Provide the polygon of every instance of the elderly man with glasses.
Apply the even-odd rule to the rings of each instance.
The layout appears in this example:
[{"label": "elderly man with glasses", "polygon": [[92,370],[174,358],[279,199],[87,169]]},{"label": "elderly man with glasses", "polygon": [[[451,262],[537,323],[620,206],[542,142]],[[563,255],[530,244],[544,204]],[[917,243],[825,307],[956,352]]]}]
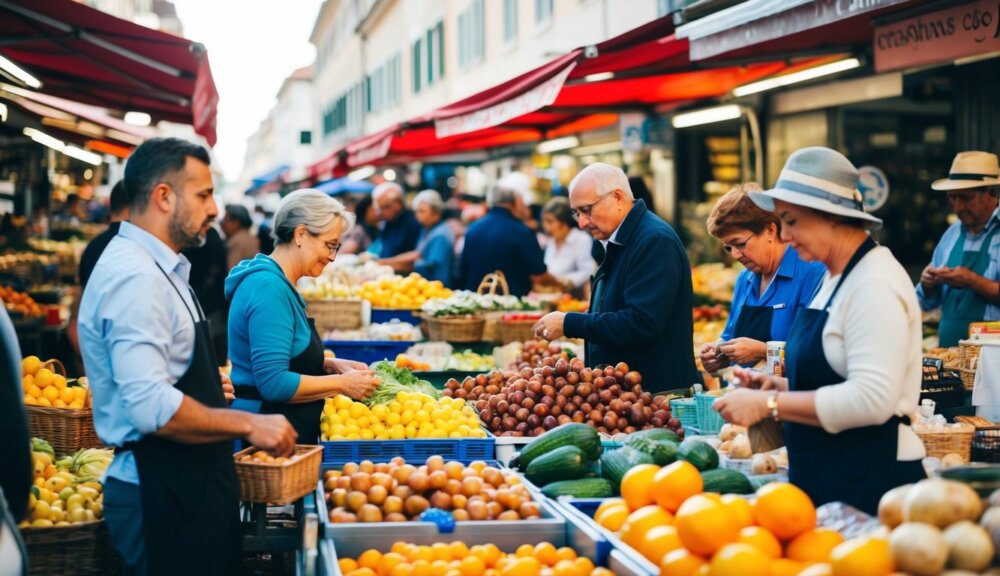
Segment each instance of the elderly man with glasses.
[{"label": "elderly man with glasses", "polygon": [[941,307],[941,320],[939,326],[940,346],[955,346],[960,340],[968,337],[969,323],[1000,320],[1000,211],[997,206],[1000,193],[1000,166],[997,155],[985,152],[970,151],[959,153],[954,160],[949,176],[933,182],[932,189],[946,191],[958,220],[946,230],[934,251],[931,263],[924,269],[917,287],[917,294],[922,308],[926,311]]},{"label": "elderly man with glasses", "polygon": [[[381,247],[380,258],[387,259],[415,250],[421,233],[422,227],[411,210],[406,207],[402,188],[394,182],[385,182],[378,185],[372,192],[373,205],[381,223],[380,237]],[[399,265],[398,270],[405,270],[405,265]]]},{"label": "elderly man with glasses", "polygon": [[687,387],[701,381],[693,358],[692,286],[690,265],[684,247],[675,230],[648,209],[643,201],[634,199],[625,172],[602,162],[585,167],[569,185],[570,205],[579,226],[595,238],[595,259],[601,264],[592,281],[592,296],[589,313],[584,314],[552,312],[541,319],[534,327],[536,337],[553,340],[563,337],[586,339],[586,363],[591,366],[624,362],[642,374],[644,388],[654,392]]}]

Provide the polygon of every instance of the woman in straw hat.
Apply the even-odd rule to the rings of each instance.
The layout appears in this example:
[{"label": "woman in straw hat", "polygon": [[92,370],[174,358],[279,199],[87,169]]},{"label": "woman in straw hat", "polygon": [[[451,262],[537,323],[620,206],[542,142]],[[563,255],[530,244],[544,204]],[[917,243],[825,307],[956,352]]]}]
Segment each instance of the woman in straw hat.
[{"label": "woman in straw hat", "polygon": [[797,312],[786,346],[786,379],[737,368],[734,373],[747,386],[716,400],[715,407],[729,422],[749,426],[768,418],[783,422],[792,482],[807,492],[817,505],[839,500],[875,514],[880,496],[892,488],[924,477],[920,459],[926,454],[922,443],[909,426],[908,415],[916,411],[921,385],[921,313],[909,277],[887,248],[878,246],[868,232],[881,226],[881,220],[866,213],[857,187],[858,171],[843,155],[831,149],[814,147],[798,150],[787,160],[774,189],[750,194],[755,203],[778,216],[782,223],[782,238],[790,242],[804,260],[821,262],[829,269],[809,307]]},{"label": "woman in straw hat", "polygon": [[995,154],[976,151],[960,152],[954,160],[948,178],[936,180],[932,185],[933,190],[945,190],[959,220],[948,228],[935,249],[931,262],[924,270],[917,288],[918,298],[924,310],[932,310],[941,307],[939,331],[940,346],[956,346],[958,341],[967,337],[970,323],[975,322],[1000,320],[1000,211],[997,206],[1000,192],[1000,162]]}]

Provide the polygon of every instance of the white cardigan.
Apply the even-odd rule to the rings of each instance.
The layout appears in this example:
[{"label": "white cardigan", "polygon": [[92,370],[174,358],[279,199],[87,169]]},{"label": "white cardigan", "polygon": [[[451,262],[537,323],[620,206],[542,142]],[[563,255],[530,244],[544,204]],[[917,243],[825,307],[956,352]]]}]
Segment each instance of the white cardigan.
[{"label": "white cardigan", "polygon": [[[879,246],[866,254],[846,279],[829,310],[829,318],[823,330],[823,349],[829,365],[846,380],[842,383],[821,387],[816,394],[816,412],[822,427],[831,433],[885,422],[892,415],[912,415],[918,406],[922,380],[922,324],[921,311],[911,280],[888,248]],[[897,459],[913,460],[926,456],[923,443],[910,427],[900,424]],[[841,276],[832,277],[827,273],[819,291],[809,307],[817,309],[824,307]]]}]

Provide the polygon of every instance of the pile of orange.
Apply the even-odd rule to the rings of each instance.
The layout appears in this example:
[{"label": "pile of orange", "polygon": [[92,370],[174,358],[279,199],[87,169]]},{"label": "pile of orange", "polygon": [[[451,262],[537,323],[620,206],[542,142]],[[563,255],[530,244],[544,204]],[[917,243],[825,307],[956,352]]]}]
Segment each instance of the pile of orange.
[{"label": "pile of orange", "polygon": [[595,566],[590,559],[578,556],[571,547],[558,548],[548,542],[521,545],[514,554],[505,554],[494,544],[467,546],[464,542],[456,541],[449,544],[439,542],[429,546],[420,546],[404,542],[396,542],[386,554],[372,548],[367,550],[356,559],[343,558],[338,560],[340,570],[343,576],[614,576],[609,570]]},{"label": "pile of orange", "polygon": [[816,510],[808,495],[790,483],[770,483],[759,489],[753,502],[739,495],[704,493],[699,471],[690,463],[679,461],[667,466],[639,465],[630,470],[621,481],[621,498],[606,500],[596,511],[594,519],[600,526],[617,533],[621,540],[660,568],[660,576],[774,576],[795,575],[809,567],[818,574],[848,575],[858,565],[885,566],[881,550],[888,554],[888,547],[849,545],[837,531],[816,527]]}]

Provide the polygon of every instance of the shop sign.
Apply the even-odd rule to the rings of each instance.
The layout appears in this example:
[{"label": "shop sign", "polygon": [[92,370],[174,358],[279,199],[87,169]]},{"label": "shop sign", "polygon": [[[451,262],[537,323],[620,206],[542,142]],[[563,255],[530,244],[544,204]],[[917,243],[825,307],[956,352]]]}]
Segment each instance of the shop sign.
[{"label": "shop sign", "polygon": [[862,193],[864,206],[867,212],[871,213],[877,211],[883,207],[887,202],[890,190],[889,182],[884,172],[878,168],[873,166],[862,166],[858,168],[859,173],[858,190]]},{"label": "shop sign", "polygon": [[671,147],[673,143],[673,129],[668,119],[660,116],[649,116],[639,113],[619,114],[619,128],[623,151],[631,153],[638,153],[646,146]]},{"label": "shop sign", "polygon": [[918,16],[876,28],[874,36],[874,54],[876,71],[881,72],[915,67],[1000,51],[1000,5],[994,0],[981,0]]},{"label": "shop sign", "polygon": [[349,155],[347,161],[348,166],[352,167],[357,167],[366,165],[386,157],[390,149],[393,138],[391,134],[377,142],[358,151]]},{"label": "shop sign", "polygon": [[642,150],[644,143],[642,131],[645,115],[637,113],[628,113],[619,115],[619,126],[623,152],[633,153],[637,153]]}]

